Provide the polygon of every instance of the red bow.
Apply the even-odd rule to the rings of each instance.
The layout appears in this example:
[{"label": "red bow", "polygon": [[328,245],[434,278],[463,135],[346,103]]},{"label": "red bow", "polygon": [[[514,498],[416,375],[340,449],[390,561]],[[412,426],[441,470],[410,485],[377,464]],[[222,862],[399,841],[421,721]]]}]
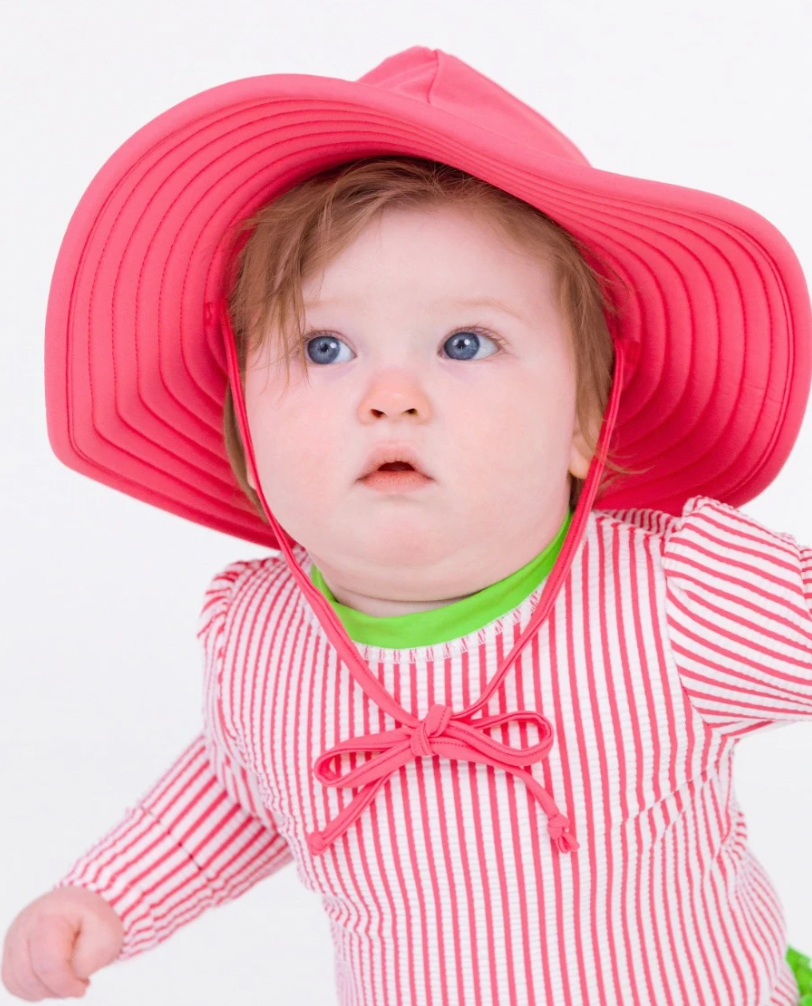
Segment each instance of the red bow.
[{"label": "red bow", "polygon": [[[326,786],[363,787],[360,792],[324,829],[310,833],[307,838],[311,853],[319,855],[347,830],[373,798],[380,787],[394,771],[416,757],[436,755],[491,765],[521,777],[548,815],[548,832],[559,852],[569,852],[579,847],[567,818],[559,812],[552,798],[524,767],[539,761],[547,756],[553,743],[553,729],[548,719],[539,713],[523,710],[462,722],[463,712],[456,720],[451,708],[434,703],[425,717],[412,726],[357,736],[341,742],[319,756],[313,766],[316,777]],[[483,732],[486,728],[511,722],[535,722],[542,736],[540,743],[524,748],[513,748],[494,740]],[[346,752],[362,752],[377,751],[377,755],[343,775],[330,767],[329,763]]]}]

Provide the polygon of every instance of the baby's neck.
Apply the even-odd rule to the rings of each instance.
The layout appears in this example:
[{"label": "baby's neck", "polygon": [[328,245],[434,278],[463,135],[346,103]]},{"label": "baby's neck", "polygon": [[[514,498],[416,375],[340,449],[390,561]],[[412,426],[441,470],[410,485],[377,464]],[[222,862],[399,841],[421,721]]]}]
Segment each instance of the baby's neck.
[{"label": "baby's neck", "polygon": [[338,602],[355,610],[374,617],[393,617],[428,611],[447,606],[472,595],[467,594],[445,599],[415,601],[391,599],[369,596],[339,587],[338,591],[324,578]]}]

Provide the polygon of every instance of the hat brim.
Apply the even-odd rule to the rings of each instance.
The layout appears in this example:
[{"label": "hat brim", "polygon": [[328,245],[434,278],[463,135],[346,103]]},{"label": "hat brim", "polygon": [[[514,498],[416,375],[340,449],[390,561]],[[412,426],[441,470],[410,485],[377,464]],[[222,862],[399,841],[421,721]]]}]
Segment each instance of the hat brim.
[{"label": "hat brim", "polygon": [[301,179],[340,162],[368,156],[401,154],[440,160],[483,179],[547,213],[612,267],[631,290],[619,327],[621,336],[640,347],[624,387],[612,446],[622,462],[645,473],[621,480],[595,504],[606,509],[648,506],[678,514],[689,495],[704,494],[739,507],[769,485],[786,460],[800,428],[810,386],[812,317],[803,271],[787,240],[765,218],[739,203],[699,190],[607,172],[538,150],[433,106],[362,83],[305,75],[267,75],[221,84],[181,102],[142,127],[113,154],[93,179],[70,220],[54,269],[46,320],[45,368],[48,433],[53,450],[67,466],[145,502],[234,536],[278,549],[275,534],[254,511],[230,471],[222,434],[222,409],[227,379],[225,352],[204,322],[204,305],[223,295],[224,235],[231,226]]}]

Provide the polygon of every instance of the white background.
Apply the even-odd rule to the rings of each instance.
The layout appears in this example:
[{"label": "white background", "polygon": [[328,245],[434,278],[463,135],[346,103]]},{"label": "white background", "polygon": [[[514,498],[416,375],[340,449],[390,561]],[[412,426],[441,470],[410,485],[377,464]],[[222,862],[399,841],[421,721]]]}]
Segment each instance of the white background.
[{"label": "white background", "polygon": [[[199,730],[201,657],[194,631],[203,591],[212,574],[231,560],[262,555],[264,550],[134,501],[63,467],[52,455],[46,436],[43,387],[43,328],[51,271],[68,218],[96,170],[131,133],[169,106],[213,85],[255,74],[298,72],[355,79],[389,55],[417,43],[457,55],[544,113],[600,168],[716,192],[753,207],[783,231],[812,277],[812,116],[810,112],[812,9],[806,0],[753,3],[706,0],[594,2],[411,0],[407,3],[152,0],[127,3],[32,1],[6,8],[0,28],[2,90],[0,367],[2,426],[3,621],[0,636],[0,928],[4,932],[18,911],[52,884],[82,851],[107,831]],[[325,1004],[334,1002],[331,944],[318,900],[300,887],[291,866],[232,903],[207,913],[155,950],[95,974],[86,1001],[111,1006]],[[812,723],[784,726],[741,742],[737,759],[737,794],[749,820],[751,846],[781,893],[793,945],[812,953],[812,870],[807,868],[812,836]],[[808,416],[791,457],[771,487],[743,509],[767,525],[812,545],[809,500],[812,424]],[[20,1002],[0,987],[0,1004]]]}]

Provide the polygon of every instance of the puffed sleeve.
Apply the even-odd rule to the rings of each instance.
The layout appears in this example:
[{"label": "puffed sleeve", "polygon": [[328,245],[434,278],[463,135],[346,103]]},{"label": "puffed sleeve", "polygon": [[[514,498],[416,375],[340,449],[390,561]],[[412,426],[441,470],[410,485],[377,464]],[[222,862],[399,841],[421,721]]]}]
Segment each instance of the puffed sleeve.
[{"label": "puffed sleeve", "polygon": [[155,946],[207,909],[235,898],[291,860],[289,849],[261,798],[255,779],[239,762],[227,742],[217,712],[216,690],[222,656],[225,621],[233,584],[259,560],[232,563],[215,576],[206,589],[197,632],[202,645],[204,671],[203,728],[166,771],[106,835],[74,863],[53,889],[72,884],[93,890],[107,900],[122,920],[126,937],[116,960],[124,960]]},{"label": "puffed sleeve", "polygon": [[812,718],[812,549],[799,545],[791,535],[771,531],[737,509],[706,496],[694,496],[686,502],[681,517],[672,519],[664,530],[662,558],[666,585],[666,614],[672,650],[684,686],[694,706],[709,725],[728,735],[743,735],[777,722]]}]

